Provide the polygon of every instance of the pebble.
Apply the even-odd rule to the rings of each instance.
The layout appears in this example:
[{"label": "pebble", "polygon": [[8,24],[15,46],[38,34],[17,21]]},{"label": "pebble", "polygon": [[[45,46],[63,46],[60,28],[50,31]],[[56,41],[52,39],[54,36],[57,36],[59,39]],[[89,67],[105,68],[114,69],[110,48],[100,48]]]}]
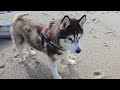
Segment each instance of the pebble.
[{"label": "pebble", "polygon": [[98,72],[94,72],[94,75],[100,75],[102,73]]},{"label": "pebble", "polygon": [[104,73],[98,72],[94,72],[93,75],[95,79],[101,79],[106,75]]},{"label": "pebble", "polygon": [[0,69],[5,67],[5,64],[0,64]]},{"label": "pebble", "polygon": [[95,21],[97,19],[92,19],[92,21]]},{"label": "pebble", "polygon": [[37,61],[35,62],[38,66],[40,62]]},{"label": "pebble", "polygon": [[110,47],[107,45],[105,45],[105,47]]},{"label": "pebble", "polygon": [[19,54],[18,54],[14,56],[16,57],[14,58],[18,58]]},{"label": "pebble", "polygon": [[94,36],[92,37],[98,39],[98,37]]}]

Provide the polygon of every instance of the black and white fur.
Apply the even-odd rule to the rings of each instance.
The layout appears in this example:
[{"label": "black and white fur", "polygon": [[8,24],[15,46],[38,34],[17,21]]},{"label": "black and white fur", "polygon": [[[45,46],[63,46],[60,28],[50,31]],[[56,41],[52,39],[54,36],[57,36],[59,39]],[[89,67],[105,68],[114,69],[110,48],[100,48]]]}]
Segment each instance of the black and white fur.
[{"label": "black and white fur", "polygon": [[80,43],[80,39],[83,33],[83,26],[86,20],[86,15],[83,16],[79,19],[78,20],[69,18],[69,16],[64,16],[64,17],[53,24],[50,24],[48,32],[49,37],[51,38],[54,43],[55,44],[61,48],[62,48],[66,51],[62,51],[47,43],[44,49],[39,43],[37,45],[36,41],[40,39],[41,39],[36,31],[37,30],[43,27],[45,25],[40,25],[36,23],[33,23],[32,21],[22,17],[29,14],[21,13],[23,14],[20,14],[16,15],[13,21],[13,23],[11,27],[11,32],[13,41],[20,55],[22,61],[26,58],[24,58],[22,53],[24,46],[28,45],[27,46],[28,50],[31,54],[35,54],[35,53],[32,49],[31,51],[31,47],[39,51],[43,52],[49,57],[50,65],[52,72],[53,78],[56,79],[61,79],[61,77],[58,73],[57,69],[56,60],[64,58],[69,64],[76,64],[76,61],[72,60],[69,59],[67,55],[68,55],[68,51],[71,51],[73,53],[80,53],[81,51]]}]

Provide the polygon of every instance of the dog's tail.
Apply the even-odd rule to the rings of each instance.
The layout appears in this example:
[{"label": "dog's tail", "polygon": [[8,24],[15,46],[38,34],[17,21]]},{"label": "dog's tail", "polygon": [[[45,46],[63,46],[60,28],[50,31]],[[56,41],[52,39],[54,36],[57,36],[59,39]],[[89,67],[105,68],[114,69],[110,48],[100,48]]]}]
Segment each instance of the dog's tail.
[{"label": "dog's tail", "polygon": [[24,16],[29,15],[28,13],[18,13],[20,14],[16,14],[13,21],[14,22],[18,21],[18,20]]}]

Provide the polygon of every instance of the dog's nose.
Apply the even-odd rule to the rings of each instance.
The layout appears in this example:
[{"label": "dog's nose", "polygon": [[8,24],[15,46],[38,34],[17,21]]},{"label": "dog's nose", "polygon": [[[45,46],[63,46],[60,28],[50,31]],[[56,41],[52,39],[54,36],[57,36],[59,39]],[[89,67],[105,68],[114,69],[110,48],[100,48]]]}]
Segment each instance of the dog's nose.
[{"label": "dog's nose", "polygon": [[80,47],[79,49],[76,50],[76,53],[80,53],[81,51]]}]

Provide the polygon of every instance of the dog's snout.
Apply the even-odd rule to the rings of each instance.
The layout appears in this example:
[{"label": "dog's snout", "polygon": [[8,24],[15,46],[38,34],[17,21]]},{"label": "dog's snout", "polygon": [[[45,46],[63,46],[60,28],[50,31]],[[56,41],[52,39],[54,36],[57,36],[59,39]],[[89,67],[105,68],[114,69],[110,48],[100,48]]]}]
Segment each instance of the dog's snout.
[{"label": "dog's snout", "polygon": [[80,53],[81,51],[80,47],[79,49],[76,50],[76,53]]}]

